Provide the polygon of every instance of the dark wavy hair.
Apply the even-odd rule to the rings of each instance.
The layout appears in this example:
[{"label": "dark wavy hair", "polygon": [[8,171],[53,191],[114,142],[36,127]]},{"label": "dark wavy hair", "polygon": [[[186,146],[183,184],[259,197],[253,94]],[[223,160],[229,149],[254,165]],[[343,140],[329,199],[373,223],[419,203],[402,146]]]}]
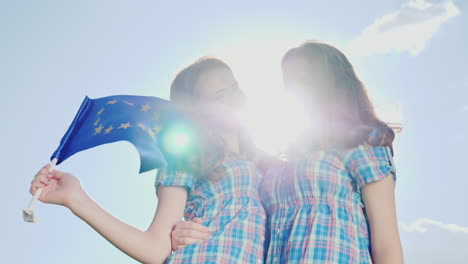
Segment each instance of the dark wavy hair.
[{"label": "dark wavy hair", "polygon": [[305,87],[291,92],[299,92],[301,99],[309,111],[316,113],[318,119],[317,123],[311,124],[317,132],[314,136],[307,135],[296,144],[288,151],[299,154],[300,150],[309,151],[313,149],[344,149],[356,147],[361,144],[367,143],[373,146],[389,146],[393,150],[393,142],[396,134],[389,125],[377,117],[364,85],[357,76],[351,64],[345,55],[333,46],[315,41],[308,41],[297,47],[291,49],[283,56],[282,65],[284,71],[288,61],[298,58],[306,61],[306,69],[310,74],[305,82]]},{"label": "dark wavy hair", "polygon": [[[182,167],[186,170],[190,171],[202,177],[207,177],[213,180],[219,180],[224,174],[224,169],[220,166],[226,156],[226,147],[224,142],[220,135],[216,134],[213,124],[207,123],[205,118],[198,113],[193,107],[199,99],[195,90],[195,85],[202,74],[214,69],[223,68],[232,71],[226,63],[219,59],[211,57],[202,57],[179,72],[172,82],[170,90],[170,100],[182,109],[190,118],[195,127],[197,138],[196,150],[190,157],[186,157],[178,162],[178,168]],[[242,156],[248,160],[253,160],[255,157],[255,148],[251,139],[244,129],[240,130],[240,151]]]}]

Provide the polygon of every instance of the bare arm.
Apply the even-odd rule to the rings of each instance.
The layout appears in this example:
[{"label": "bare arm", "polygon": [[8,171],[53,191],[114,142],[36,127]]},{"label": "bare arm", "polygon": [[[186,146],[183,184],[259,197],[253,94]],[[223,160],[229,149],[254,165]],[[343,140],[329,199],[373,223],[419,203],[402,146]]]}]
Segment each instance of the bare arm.
[{"label": "bare arm", "polygon": [[117,248],[131,257],[143,263],[163,263],[171,253],[171,239],[170,234],[174,225],[182,218],[187,196],[186,190],[182,187],[160,187],[158,192],[159,196],[157,209],[153,220],[148,230],[143,231],[125,223],[113,216],[101,207],[84,192],[81,197],[71,204],[70,208],[74,214],[90,225],[94,229]]},{"label": "bare arm", "polygon": [[362,191],[364,202],[370,225],[372,251],[373,257],[373,261],[377,264],[397,264],[404,263],[403,256],[403,252],[399,235],[396,212],[394,188],[396,186],[391,174],[382,180],[371,183],[363,187]]},{"label": "bare arm", "polygon": [[101,207],[90,197],[86,194],[79,181],[76,177],[69,173],[57,170],[52,173],[48,173],[51,164],[46,164],[36,175],[31,183],[30,192],[33,196],[38,188],[44,188],[38,200],[47,203],[56,204],[68,207],[73,213],[87,223],[106,239],[116,247],[131,257],[143,263],[163,263],[171,253],[171,232],[176,223],[182,218],[187,198],[187,190],[183,187],[160,186],[157,190],[158,192],[158,205],[152,223],[145,232],[123,222],[109,213]]}]

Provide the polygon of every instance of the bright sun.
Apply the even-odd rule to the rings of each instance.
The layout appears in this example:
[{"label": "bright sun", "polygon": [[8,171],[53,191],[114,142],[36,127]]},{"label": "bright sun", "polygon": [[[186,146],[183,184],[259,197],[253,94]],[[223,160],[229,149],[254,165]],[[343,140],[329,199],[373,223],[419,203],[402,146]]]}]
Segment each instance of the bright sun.
[{"label": "bright sun", "polygon": [[248,129],[258,147],[269,153],[275,154],[284,150],[292,140],[296,139],[299,135],[306,127],[307,121],[306,116],[301,106],[287,94],[278,90],[268,92],[268,94],[262,97],[254,97],[249,99],[249,103],[242,113],[241,118]]},{"label": "bright sun", "polygon": [[224,45],[210,54],[226,61],[233,71],[236,78],[239,82],[241,89],[247,94],[247,105],[242,113],[241,118],[249,131],[258,147],[272,154],[280,152],[306,128],[306,117],[301,105],[284,91],[280,64],[282,57],[288,49],[300,43],[296,38],[286,37],[280,39],[271,37],[271,39],[265,38],[258,40],[247,38],[241,41],[233,42],[229,45]]}]

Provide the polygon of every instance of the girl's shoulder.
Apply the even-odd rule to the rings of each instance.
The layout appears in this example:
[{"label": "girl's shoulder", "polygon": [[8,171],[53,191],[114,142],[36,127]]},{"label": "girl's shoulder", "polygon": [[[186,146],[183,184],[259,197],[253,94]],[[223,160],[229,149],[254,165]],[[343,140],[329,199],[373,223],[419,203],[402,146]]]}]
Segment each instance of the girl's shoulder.
[{"label": "girl's shoulder", "polygon": [[387,160],[389,161],[393,159],[392,149],[388,146],[373,146],[367,143],[362,143],[356,147],[342,151],[343,161],[344,159],[345,164],[350,165],[357,162],[369,162],[377,160]]},{"label": "girl's shoulder", "polygon": [[348,150],[343,153],[343,160],[347,169],[350,173],[357,181],[360,187],[372,182],[382,179],[389,175],[393,175],[394,180],[396,180],[396,168],[393,159],[392,149],[388,146],[374,146],[365,143]]}]

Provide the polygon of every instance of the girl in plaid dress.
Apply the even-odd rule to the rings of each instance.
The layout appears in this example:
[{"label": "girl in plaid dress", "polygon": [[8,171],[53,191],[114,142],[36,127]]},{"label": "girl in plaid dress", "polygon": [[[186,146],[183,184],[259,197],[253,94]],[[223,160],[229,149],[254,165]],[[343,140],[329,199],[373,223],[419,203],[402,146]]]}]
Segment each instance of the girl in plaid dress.
[{"label": "girl in plaid dress", "polygon": [[[229,67],[221,61],[211,58],[203,58],[188,67],[178,74],[171,87],[171,100],[189,113],[193,114],[198,128],[194,142],[197,147],[189,151],[179,152],[175,149],[161,147],[169,161],[168,169],[158,170],[156,181],[158,202],[153,221],[147,230],[140,230],[116,218],[95,202],[86,192],[75,175],[57,170],[49,173],[50,163],[39,170],[31,184],[30,193],[34,194],[39,188],[45,188],[38,199],[43,202],[62,205],[67,207],[76,215],[92,227],[112,244],[130,257],[142,263],[263,263],[266,214],[261,204],[258,192],[260,177],[251,161],[253,154],[250,142],[242,131],[235,115],[245,99]],[[190,227],[190,222],[179,222],[184,215],[187,220],[194,219],[199,225],[188,233],[194,237],[206,239],[200,243],[184,247],[194,241],[186,240],[174,242],[174,248],[182,248],[172,254],[172,246],[171,233],[176,225],[182,229],[181,234],[186,234],[185,227]]]},{"label": "girl in plaid dress", "polygon": [[[174,240],[173,247],[176,251],[168,258],[166,263],[263,263],[266,217],[266,213],[261,203],[258,191],[260,180],[260,175],[252,161],[254,157],[254,148],[241,128],[236,115],[243,102],[244,97],[229,67],[219,60],[212,58],[202,58],[179,73],[173,82],[171,88],[171,101],[179,105],[193,116],[198,127],[198,135],[199,147],[194,160],[190,157],[173,161],[177,164],[158,171],[155,184],[157,190],[183,187],[188,195],[184,213],[185,220],[192,220],[201,224],[192,231],[190,221],[178,222],[175,233],[185,234],[188,229],[194,240]],[[195,243],[200,237],[205,239]]]},{"label": "girl in plaid dress", "polygon": [[269,246],[265,263],[341,263],[345,264],[384,263],[403,263],[403,257],[397,224],[394,194],[395,171],[392,144],[394,137],[394,131],[377,118],[363,85],[356,76],[352,66],[343,53],[329,45],[316,42],[307,42],[287,52],[282,61],[283,75],[286,87],[300,99],[313,118],[311,126],[302,138],[291,146],[286,156],[288,161],[270,167],[261,186],[261,196],[269,217]]}]

